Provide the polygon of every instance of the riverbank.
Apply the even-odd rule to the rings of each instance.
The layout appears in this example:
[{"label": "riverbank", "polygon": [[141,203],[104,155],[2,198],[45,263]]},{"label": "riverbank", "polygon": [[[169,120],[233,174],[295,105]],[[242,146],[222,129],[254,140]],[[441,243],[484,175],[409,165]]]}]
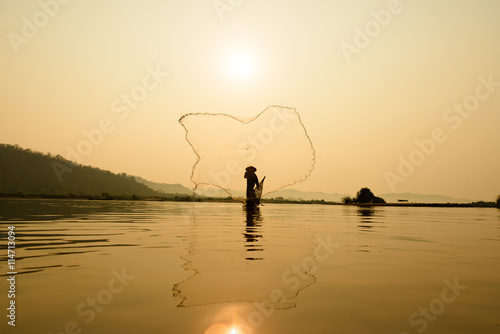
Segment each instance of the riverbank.
[{"label": "riverbank", "polygon": [[[142,201],[162,201],[185,202],[236,202],[241,200],[229,197],[224,198],[214,197],[206,197],[170,194],[165,196],[151,197],[130,196],[112,195],[105,193],[99,196],[77,195],[73,194],[63,195],[31,194],[6,194],[0,193],[0,198],[21,199],[67,199],[90,200],[95,200],[99,201],[104,200]],[[496,208],[496,202],[490,202],[456,203],[376,203],[359,203],[347,204],[322,200],[293,200],[269,198],[263,198],[261,201],[263,205],[270,203],[277,204],[309,204],[332,205],[348,205],[362,207],[382,207],[387,206],[396,207],[475,207]]]}]

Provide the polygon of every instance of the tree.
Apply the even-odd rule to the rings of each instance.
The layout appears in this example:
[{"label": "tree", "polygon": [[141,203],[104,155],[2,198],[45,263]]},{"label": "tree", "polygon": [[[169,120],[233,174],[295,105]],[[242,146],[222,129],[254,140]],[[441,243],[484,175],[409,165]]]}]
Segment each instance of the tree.
[{"label": "tree", "polygon": [[373,203],[373,201],[375,197],[371,190],[370,189],[365,187],[365,188],[360,189],[357,193],[355,199],[357,203]]},{"label": "tree", "polygon": [[498,208],[500,208],[500,196],[499,194],[496,201],[497,207]]},{"label": "tree", "polygon": [[357,192],[356,197],[353,198],[347,197],[342,198],[342,200],[345,204],[360,203],[360,204],[367,203],[386,203],[386,202],[383,198],[375,196],[369,188],[365,187],[364,187]]},{"label": "tree", "polygon": [[104,199],[110,200],[113,199],[111,195],[109,193],[105,192],[103,192],[101,196],[102,196],[103,200]]},{"label": "tree", "polygon": [[373,203],[386,203],[386,202],[383,198],[375,196],[373,200]]},{"label": "tree", "polygon": [[347,196],[342,198],[342,202],[345,204],[351,204],[353,203],[353,199],[351,197]]}]

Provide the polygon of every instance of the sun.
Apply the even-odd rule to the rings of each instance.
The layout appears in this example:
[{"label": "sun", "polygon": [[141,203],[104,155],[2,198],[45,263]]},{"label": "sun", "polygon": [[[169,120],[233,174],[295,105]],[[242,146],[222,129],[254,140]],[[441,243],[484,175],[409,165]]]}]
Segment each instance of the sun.
[{"label": "sun", "polygon": [[239,51],[234,53],[230,55],[227,64],[228,72],[231,77],[238,80],[247,80],[251,78],[254,74],[255,70],[255,63],[254,59],[250,53],[246,52]]}]

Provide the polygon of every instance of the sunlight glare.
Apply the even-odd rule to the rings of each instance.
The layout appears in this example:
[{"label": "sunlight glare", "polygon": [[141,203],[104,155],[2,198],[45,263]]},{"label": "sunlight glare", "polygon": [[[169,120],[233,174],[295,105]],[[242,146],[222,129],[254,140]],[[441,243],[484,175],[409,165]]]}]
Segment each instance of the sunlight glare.
[{"label": "sunlight glare", "polygon": [[238,79],[246,79],[253,75],[254,67],[254,63],[252,57],[248,54],[242,52],[233,54],[229,60],[228,66],[229,66],[228,70],[232,76]]},{"label": "sunlight glare", "polygon": [[239,325],[229,325],[221,323],[217,323],[210,326],[205,332],[205,334],[243,334],[248,333],[242,329]]}]

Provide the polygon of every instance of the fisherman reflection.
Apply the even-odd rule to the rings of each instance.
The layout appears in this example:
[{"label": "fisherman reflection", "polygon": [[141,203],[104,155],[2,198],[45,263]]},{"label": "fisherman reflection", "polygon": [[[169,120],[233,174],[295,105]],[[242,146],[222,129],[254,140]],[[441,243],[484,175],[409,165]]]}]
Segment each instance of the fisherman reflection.
[{"label": "fisherman reflection", "polygon": [[[262,218],[261,214],[259,210],[245,210],[246,214],[246,225],[245,232],[243,233],[245,240],[245,248],[247,252],[263,252],[263,247],[262,243],[263,239],[263,235],[261,234],[262,228]],[[246,260],[263,260],[263,256],[257,256],[262,254],[260,253],[252,253],[245,257]]]}]

